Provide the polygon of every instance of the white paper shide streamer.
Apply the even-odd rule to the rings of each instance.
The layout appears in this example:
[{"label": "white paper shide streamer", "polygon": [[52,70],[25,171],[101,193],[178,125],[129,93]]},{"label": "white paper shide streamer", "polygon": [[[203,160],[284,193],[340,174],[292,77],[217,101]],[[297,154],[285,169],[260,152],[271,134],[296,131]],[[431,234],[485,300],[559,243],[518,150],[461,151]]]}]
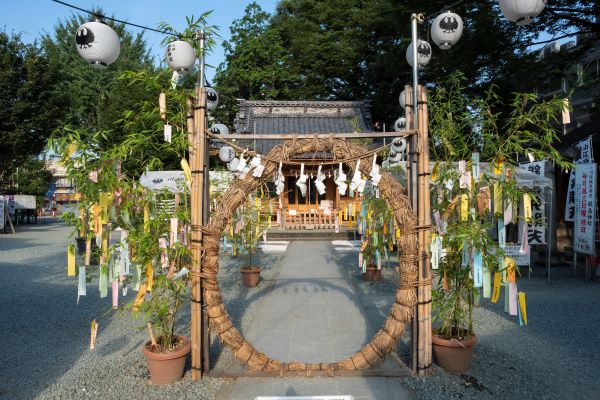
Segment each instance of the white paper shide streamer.
[{"label": "white paper shide streamer", "polygon": [[326,188],[324,183],[323,182],[326,177],[325,176],[322,172],[322,165],[319,165],[316,178],[315,181],[315,187],[316,187],[319,194],[320,195],[324,195],[326,191]]},{"label": "white paper shide streamer", "polygon": [[377,159],[377,154],[374,154],[373,159],[372,166],[370,174],[371,179],[374,186],[378,186],[382,176],[380,172],[380,168],[378,164],[376,163]]},{"label": "white paper shide streamer", "polygon": [[282,169],[282,162],[279,162],[279,165],[276,177],[274,182],[276,187],[276,193],[279,197],[283,191],[285,186],[285,177],[283,176]]},{"label": "white paper shide streamer", "polygon": [[250,165],[254,168],[253,175],[253,176],[258,178],[261,177],[264,171],[265,167],[262,163],[261,161],[261,157],[262,156],[258,155],[254,157],[253,157],[250,163]]},{"label": "white paper shide streamer", "polygon": [[335,182],[338,187],[338,188],[340,195],[344,196],[346,193],[347,187],[348,187],[346,183],[347,177],[345,173],[343,172],[343,168],[342,163],[339,163],[339,171],[338,176]]},{"label": "white paper shide streamer", "polygon": [[296,185],[297,185],[301,192],[302,197],[306,196],[307,187],[306,182],[308,177],[304,173],[304,163],[302,163],[301,166],[300,174],[297,181]]},{"label": "white paper shide streamer", "polygon": [[350,190],[355,191],[362,194],[365,188],[366,180],[362,179],[361,173],[360,170],[360,158],[357,162],[353,177],[349,187],[350,187]]}]

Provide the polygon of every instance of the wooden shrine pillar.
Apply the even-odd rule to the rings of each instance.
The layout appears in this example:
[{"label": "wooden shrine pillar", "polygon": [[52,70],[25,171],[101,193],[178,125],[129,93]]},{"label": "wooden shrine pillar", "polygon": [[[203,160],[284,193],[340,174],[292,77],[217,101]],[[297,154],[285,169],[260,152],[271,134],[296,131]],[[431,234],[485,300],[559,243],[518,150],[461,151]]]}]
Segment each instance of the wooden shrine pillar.
[{"label": "wooden shrine pillar", "polygon": [[[412,354],[411,367],[414,373],[421,375],[428,375],[431,370],[432,359],[431,288],[431,281],[432,277],[430,259],[431,218],[430,195],[429,188],[430,182],[427,92],[423,86],[419,86],[417,91],[418,95],[417,109],[418,129],[417,135],[412,135],[407,144],[407,186],[409,198],[418,218],[418,274],[417,299],[412,326]],[[413,111],[412,86],[405,86],[407,128],[414,128]]]}]

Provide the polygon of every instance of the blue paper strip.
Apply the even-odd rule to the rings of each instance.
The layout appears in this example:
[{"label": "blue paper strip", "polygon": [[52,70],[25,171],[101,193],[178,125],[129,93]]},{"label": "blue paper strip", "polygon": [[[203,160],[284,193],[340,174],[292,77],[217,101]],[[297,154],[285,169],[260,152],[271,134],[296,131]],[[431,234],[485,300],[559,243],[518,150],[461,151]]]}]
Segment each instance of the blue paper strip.
[{"label": "blue paper strip", "polygon": [[473,275],[474,287],[479,288],[483,286],[483,266],[482,253],[478,252],[474,254],[473,263]]}]

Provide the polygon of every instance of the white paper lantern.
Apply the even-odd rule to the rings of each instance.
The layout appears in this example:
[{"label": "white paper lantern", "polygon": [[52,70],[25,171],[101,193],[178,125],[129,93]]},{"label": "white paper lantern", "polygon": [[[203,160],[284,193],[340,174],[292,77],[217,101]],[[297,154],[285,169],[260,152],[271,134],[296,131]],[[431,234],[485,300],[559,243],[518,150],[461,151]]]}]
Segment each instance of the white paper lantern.
[{"label": "white paper lantern", "polygon": [[406,139],[402,138],[394,138],[390,146],[390,151],[396,153],[402,153],[405,151],[406,147]]},{"label": "white paper lantern", "polygon": [[235,157],[235,150],[230,146],[224,146],[219,149],[219,156],[220,160],[226,163],[228,163],[232,161]]},{"label": "white paper lantern", "polygon": [[499,3],[501,11],[510,21],[514,22],[518,25],[526,25],[532,22],[534,18],[538,16],[544,9],[546,5],[546,0],[500,0]]},{"label": "white paper lantern", "polygon": [[196,57],[195,49],[188,43],[181,40],[177,40],[170,43],[169,44],[166,49],[166,60],[170,67],[177,72],[184,75],[193,69]]},{"label": "white paper lantern", "polygon": [[393,126],[395,132],[401,132],[406,130],[406,118],[402,117],[400,117],[395,121]]},{"label": "white paper lantern", "polygon": [[86,60],[92,66],[96,68],[104,68],[113,63],[118,58],[120,51],[120,40],[116,32],[109,26],[103,23],[95,21],[91,21],[83,24],[77,29],[75,41],[77,50],[80,56]]},{"label": "white paper lantern", "polygon": [[215,110],[218,104],[219,98],[218,92],[214,89],[210,87],[206,87],[206,103],[207,111],[211,111]]},{"label": "white paper lantern", "polygon": [[406,91],[404,90],[400,93],[399,98],[399,103],[402,109],[404,109],[406,106]]},{"label": "white paper lantern", "polygon": [[222,124],[214,124],[209,129],[211,133],[216,134],[228,135],[230,133],[228,128],[226,125]]},{"label": "white paper lantern", "polygon": [[463,22],[460,16],[450,11],[446,11],[435,18],[431,27],[431,37],[434,43],[440,47],[440,49],[445,50],[449,49],[460,40],[463,30]]},{"label": "white paper lantern", "polygon": [[[426,41],[419,39],[417,43],[417,52],[418,66],[422,68],[426,66],[430,62],[432,51],[431,45]],[[412,42],[408,47],[406,51],[406,57],[409,64],[413,67],[412,56]]]}]

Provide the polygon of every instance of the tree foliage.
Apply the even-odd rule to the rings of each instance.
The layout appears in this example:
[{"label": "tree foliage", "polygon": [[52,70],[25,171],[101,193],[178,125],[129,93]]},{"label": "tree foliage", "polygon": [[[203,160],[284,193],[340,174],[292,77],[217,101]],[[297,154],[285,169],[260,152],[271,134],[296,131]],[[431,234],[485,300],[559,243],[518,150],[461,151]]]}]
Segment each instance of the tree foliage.
[{"label": "tree foliage", "polygon": [[271,25],[269,14],[263,11],[257,3],[253,2],[246,7],[244,16],[240,19],[234,21],[230,29],[231,33],[231,40],[223,42],[225,61],[218,67],[215,79],[223,105],[220,109],[226,111],[217,117],[224,121],[233,122],[236,109],[235,98],[242,98],[252,100],[289,98],[290,83],[297,81],[297,74],[287,68],[290,63],[289,55],[283,45],[279,29]]},{"label": "tree foliage", "polygon": [[65,108],[65,97],[55,89],[59,84],[59,71],[48,59],[45,52],[35,43],[28,45],[22,42],[20,35],[0,31],[0,181],[5,180],[31,156],[36,156],[44,149],[47,139],[55,127]]},{"label": "tree foliage", "polygon": [[[401,112],[397,97],[405,85],[410,83],[411,72],[404,53],[410,42],[410,15],[417,11],[431,16],[448,5],[442,0],[425,1],[421,0],[408,4],[390,0],[342,0],[334,2],[322,0],[281,0],[272,16],[267,15],[254,5],[249,6],[245,16],[232,24],[232,41],[226,43],[227,57],[224,64],[220,66],[217,82],[221,92],[250,99],[373,100],[373,120],[385,122],[389,127]],[[432,62],[421,72],[421,81],[431,87],[442,78],[457,70],[462,71],[469,84],[464,89],[471,94],[483,95],[493,83],[497,95],[506,100],[514,92],[544,91],[549,82],[547,70],[557,75],[563,74],[573,58],[550,64],[529,50],[544,32],[559,36],[577,31],[597,32],[598,3],[584,1],[550,2],[545,12],[531,25],[518,26],[504,18],[496,0],[478,2],[463,2],[452,9],[463,17],[465,27],[462,39],[451,50],[443,51],[434,46]],[[421,26],[420,37],[427,38],[429,24]]]},{"label": "tree foliage", "polygon": [[77,28],[88,20],[86,15],[74,14],[68,19],[58,21],[53,32],[44,34],[41,41],[51,65],[60,71],[60,82],[53,92],[54,96],[61,94],[67,96],[67,112],[60,120],[60,124],[77,129],[83,127],[98,131],[106,131],[115,141],[124,133],[113,123],[121,118],[123,110],[132,109],[139,101],[150,100],[155,101],[154,94],[137,87],[129,85],[127,81],[118,78],[120,73],[124,71],[155,70],[142,33],[134,35],[121,23],[106,22],[117,32],[121,40],[121,50],[118,59],[105,69],[91,68],[78,54],[74,39]]}]

